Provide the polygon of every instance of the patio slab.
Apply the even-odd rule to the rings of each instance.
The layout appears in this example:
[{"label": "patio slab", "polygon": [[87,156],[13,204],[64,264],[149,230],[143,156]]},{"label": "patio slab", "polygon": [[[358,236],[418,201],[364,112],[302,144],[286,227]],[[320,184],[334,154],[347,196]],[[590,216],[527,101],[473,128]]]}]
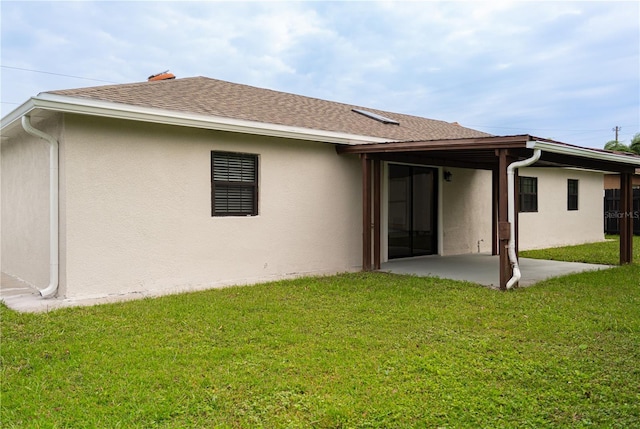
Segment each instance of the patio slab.
[{"label": "patio slab", "polygon": [[[432,276],[448,279],[468,281],[495,288],[499,288],[499,257],[481,253],[479,254],[444,256],[428,256],[393,260],[382,264],[380,271],[401,274],[407,274],[419,276]],[[60,308],[76,306],[83,306],[137,299],[152,295],[147,295],[136,293],[79,299],[68,299],[60,298],[44,299],[40,297],[38,291],[25,282],[2,273],[0,280],[0,300],[12,309],[23,312],[44,312]],[[523,277],[520,282],[520,286],[529,286],[545,279],[585,271],[607,269],[612,266],[520,258],[520,266]]]},{"label": "patio slab", "polygon": [[[430,276],[448,279],[468,281],[495,288],[499,288],[499,256],[482,253],[446,256],[426,256],[393,260],[382,264],[380,271],[401,274],[407,274],[419,276]],[[602,265],[523,258],[519,258],[519,264],[522,276],[519,286],[529,286],[549,278],[587,271],[607,269],[613,267],[608,265]]]}]

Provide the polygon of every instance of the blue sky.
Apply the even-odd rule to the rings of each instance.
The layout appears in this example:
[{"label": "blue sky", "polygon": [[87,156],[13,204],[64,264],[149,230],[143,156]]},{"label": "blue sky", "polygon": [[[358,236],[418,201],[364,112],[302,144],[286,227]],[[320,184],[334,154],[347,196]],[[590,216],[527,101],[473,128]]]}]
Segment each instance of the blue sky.
[{"label": "blue sky", "polygon": [[615,136],[612,127],[621,126],[620,140],[627,143],[640,129],[640,3],[636,1],[547,2],[499,1],[450,2],[420,1],[267,2],[75,1],[63,2],[1,1],[1,107],[3,116],[34,95],[47,90],[143,81],[150,75],[168,69],[179,77],[204,76],[304,95],[448,121],[495,134],[508,135],[525,133],[589,147],[601,147]]}]

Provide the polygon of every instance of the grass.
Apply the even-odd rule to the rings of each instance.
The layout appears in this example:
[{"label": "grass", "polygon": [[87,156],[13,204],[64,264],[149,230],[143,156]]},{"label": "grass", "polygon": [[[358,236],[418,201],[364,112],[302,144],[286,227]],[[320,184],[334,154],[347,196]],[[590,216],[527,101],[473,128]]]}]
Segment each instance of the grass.
[{"label": "grass", "polygon": [[[611,265],[615,265],[619,264],[619,236],[610,235],[606,237],[606,241],[573,246],[560,247],[537,250],[530,250],[518,252],[520,256],[530,258],[590,263]],[[640,263],[640,236],[633,236],[633,259],[634,263]]]},{"label": "grass", "polygon": [[19,314],[0,305],[2,335],[0,420],[5,428],[241,428],[258,427],[281,428],[451,428],[638,427],[640,414],[640,264],[549,280],[534,287],[499,292],[464,282],[374,273],[308,278],[90,307],[64,309],[42,314]]}]

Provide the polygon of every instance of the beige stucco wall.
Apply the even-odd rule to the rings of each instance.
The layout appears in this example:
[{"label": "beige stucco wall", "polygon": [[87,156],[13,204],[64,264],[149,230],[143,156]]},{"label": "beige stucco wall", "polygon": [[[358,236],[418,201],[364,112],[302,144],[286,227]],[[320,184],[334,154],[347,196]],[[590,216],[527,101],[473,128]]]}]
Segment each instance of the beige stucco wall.
[{"label": "beige stucco wall", "polygon": [[478,253],[478,244],[480,252],[491,252],[492,216],[492,175],[490,171],[455,168],[442,168],[452,174],[450,182],[442,180],[441,184],[442,242],[441,247],[443,255]]},{"label": "beige stucco wall", "polygon": [[[604,239],[603,226],[603,173],[567,169],[545,168],[527,168],[519,170],[521,175],[538,177],[538,213],[519,213],[519,248],[523,250],[600,241]],[[444,181],[441,174],[439,201],[440,254],[445,255],[490,252],[492,240],[492,175],[490,171],[446,167],[441,169],[452,173],[451,182]],[[579,179],[579,211],[567,211],[567,179]],[[386,261],[386,229],[383,233],[383,255]],[[385,217],[382,225],[386,225]]]},{"label": "beige stucco wall", "polygon": [[[567,169],[545,168],[524,168],[519,171],[520,176],[538,177],[538,213],[519,213],[519,249],[523,250],[600,241],[604,240],[603,223],[603,173]],[[579,180],[578,191],[578,211],[567,211],[567,179],[575,179]]]},{"label": "beige stucco wall", "polygon": [[[65,125],[65,255],[62,276],[66,296],[92,296],[139,291],[174,291],[253,282],[309,274],[331,273],[359,269],[361,262],[361,197],[358,158],[337,155],[333,145],[130,122],[67,115]],[[259,217],[211,217],[210,153],[213,149],[259,154]]]},{"label": "beige stucco wall", "polygon": [[[309,274],[327,274],[361,268],[361,192],[360,161],[355,157],[337,155],[332,145],[142,123],[66,115],[63,127],[52,121],[36,125],[60,139],[60,297],[100,296],[133,292],[160,293],[255,282]],[[47,286],[49,273],[48,178],[48,144],[25,134],[3,141],[0,157],[1,177],[1,270],[41,288]],[[528,168],[520,170],[521,175],[538,177],[538,213],[520,213],[520,250],[603,240],[603,174],[573,170]],[[452,181],[439,180],[439,247],[442,255],[491,251],[491,172],[457,168],[440,168],[452,172]],[[216,150],[259,154],[259,217],[211,217],[210,152]],[[566,179],[579,179],[579,211],[566,211]],[[383,187],[383,259],[386,259],[386,192]]]},{"label": "beige stucco wall", "polygon": [[[49,143],[22,132],[12,138],[2,139],[0,172],[1,178],[1,233],[0,237],[1,271],[22,280],[40,289],[45,288],[49,282]],[[39,122],[34,118],[34,126],[58,138],[60,131],[55,121]]]},{"label": "beige stucco wall", "polygon": [[[620,174],[604,174],[604,189],[620,189]],[[637,174],[632,177],[632,187],[640,187],[640,175]]]}]

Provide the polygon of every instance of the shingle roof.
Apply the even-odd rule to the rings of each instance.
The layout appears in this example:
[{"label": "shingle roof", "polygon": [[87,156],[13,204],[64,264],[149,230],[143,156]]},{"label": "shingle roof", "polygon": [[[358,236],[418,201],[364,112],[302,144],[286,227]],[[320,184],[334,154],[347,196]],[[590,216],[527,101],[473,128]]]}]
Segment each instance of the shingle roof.
[{"label": "shingle roof", "polygon": [[[188,78],[53,91],[47,92],[51,94],[121,103],[129,105],[259,122],[384,138],[392,140],[423,140],[484,137],[488,134],[452,123],[346,104],[239,84],[203,77]],[[352,109],[366,110],[398,121],[399,125],[382,123],[352,111]]]}]

